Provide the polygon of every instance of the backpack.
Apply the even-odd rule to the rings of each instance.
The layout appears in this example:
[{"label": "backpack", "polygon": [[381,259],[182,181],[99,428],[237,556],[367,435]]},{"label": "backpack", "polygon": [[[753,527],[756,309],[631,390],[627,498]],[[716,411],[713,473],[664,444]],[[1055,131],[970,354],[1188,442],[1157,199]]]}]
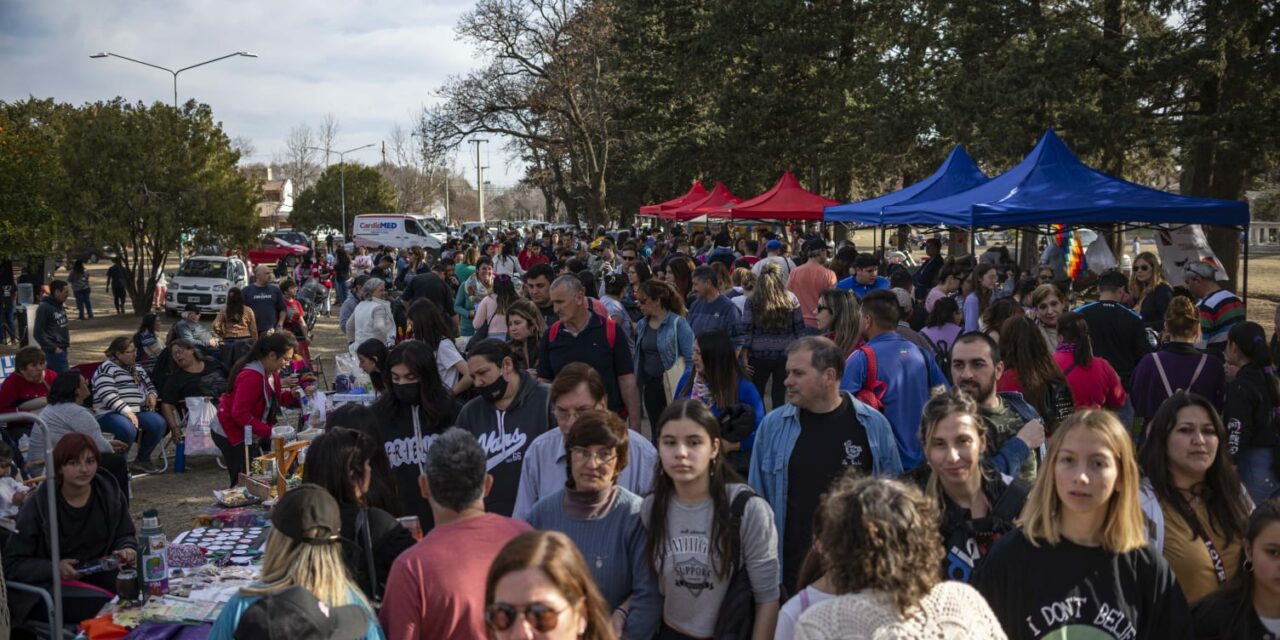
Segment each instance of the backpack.
[{"label": "backpack", "polygon": [[948,383],[952,383],[951,363],[950,346],[946,340],[939,340],[932,343],[935,350],[934,358],[942,372]]},{"label": "backpack", "polygon": [[855,398],[880,412],[884,409],[883,397],[887,390],[886,383],[877,379],[877,360],[873,349],[868,345],[864,345],[856,351],[863,353],[867,360],[867,372],[862,387],[854,393]]},{"label": "backpack", "polygon": [[749,489],[742,489],[734,499],[731,505],[731,518],[730,523],[733,533],[733,566],[732,573],[717,615],[713,637],[719,639],[749,640],[752,636],[755,610],[754,596],[745,559],[742,551],[741,526],[747,503],[757,495]]},{"label": "backpack", "polygon": [[[617,333],[617,323],[610,317],[606,315],[603,319],[605,323],[607,344],[611,349],[615,346]],[[549,344],[556,341],[562,322],[558,320],[549,327],[548,340]]]}]

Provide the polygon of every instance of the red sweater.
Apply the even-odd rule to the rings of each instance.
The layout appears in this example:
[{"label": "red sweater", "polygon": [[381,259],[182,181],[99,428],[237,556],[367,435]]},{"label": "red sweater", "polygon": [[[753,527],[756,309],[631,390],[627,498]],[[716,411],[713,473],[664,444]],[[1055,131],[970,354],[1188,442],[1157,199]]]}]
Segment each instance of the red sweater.
[{"label": "red sweater", "polygon": [[1054,354],[1055,361],[1064,372],[1071,371],[1065,375],[1070,388],[1076,409],[1097,408],[1117,409],[1124,405],[1126,394],[1117,374],[1107,360],[1095,356],[1088,366],[1074,366],[1074,353],[1058,352]]},{"label": "red sweater", "polygon": [[31,383],[19,373],[15,372],[4,379],[3,383],[0,383],[0,413],[12,413],[17,411],[18,406],[32,399],[47,397],[50,387],[58,375],[50,369],[45,369],[43,382],[37,383]]},{"label": "red sweater", "polygon": [[297,401],[293,393],[282,391],[278,373],[271,375],[271,388],[266,385],[262,371],[255,367],[247,366],[238,373],[230,390],[221,396],[217,413],[218,419],[229,442],[234,446],[244,442],[243,430],[246,425],[251,425],[254,435],[258,437],[270,437],[273,424],[264,421],[267,411],[270,394],[274,394],[279,404],[293,406]]}]

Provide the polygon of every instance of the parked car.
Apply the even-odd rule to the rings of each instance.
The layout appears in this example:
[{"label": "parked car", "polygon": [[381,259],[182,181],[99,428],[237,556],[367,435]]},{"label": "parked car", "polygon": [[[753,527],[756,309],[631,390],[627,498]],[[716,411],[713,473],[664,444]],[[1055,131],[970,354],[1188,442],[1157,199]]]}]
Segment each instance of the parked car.
[{"label": "parked car", "polygon": [[300,231],[288,229],[277,230],[273,233],[274,237],[285,241],[291,244],[303,246],[314,250],[314,245],[311,237]]},{"label": "parked car", "polygon": [[243,288],[249,284],[249,276],[245,263],[238,258],[219,256],[196,256],[184,261],[178,271],[170,276],[164,304],[166,311],[173,317],[188,304],[195,304],[200,307],[202,313],[215,313],[226,307],[227,291],[233,287]]},{"label": "parked car", "polygon": [[259,248],[249,250],[247,257],[254,265],[283,266],[291,268],[310,250],[307,246],[290,243],[278,236],[262,238]]},{"label": "parked car", "polygon": [[439,221],[424,216],[408,214],[363,214],[355,217],[353,238],[355,245],[373,248],[384,246],[402,249],[418,246],[431,252],[438,252],[447,238],[447,232]]}]

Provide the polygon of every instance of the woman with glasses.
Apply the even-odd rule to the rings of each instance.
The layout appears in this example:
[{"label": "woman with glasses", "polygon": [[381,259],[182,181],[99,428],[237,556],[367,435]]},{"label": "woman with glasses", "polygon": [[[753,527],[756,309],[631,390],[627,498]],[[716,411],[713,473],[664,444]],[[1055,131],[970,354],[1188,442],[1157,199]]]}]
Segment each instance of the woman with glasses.
[{"label": "woman with glasses", "polygon": [[490,638],[497,640],[536,638],[546,640],[616,640],[607,605],[593,581],[586,562],[571,540],[560,532],[534,531],[522,534],[508,542],[492,563],[485,584],[485,620]]},{"label": "woman with glasses", "polygon": [[93,376],[91,385],[98,423],[104,432],[109,432],[117,439],[131,446],[136,441],[140,442],[134,464],[135,469],[144,473],[157,473],[161,468],[152,462],[151,456],[166,432],[167,424],[163,416],[157,412],[158,395],[157,390],[143,369],[136,364],[137,352],[130,336],[119,336],[111,341],[105,353],[107,358],[99,367]]},{"label": "woman with glasses", "polygon": [[563,489],[541,499],[533,507],[526,521],[536,529],[562,532],[571,539],[586,558],[591,575],[610,609],[613,629],[620,637],[650,639],[657,630],[661,615],[661,599],[645,553],[645,534],[639,520],[643,498],[620,486],[617,480],[629,462],[629,430],[624,422],[614,414],[604,411],[590,410],[577,417],[564,439],[564,449],[569,464],[568,479]]},{"label": "woman with glasses", "polygon": [[1154,252],[1142,252],[1134,259],[1133,271],[1129,286],[1129,293],[1133,297],[1132,306],[1141,315],[1144,325],[1160,333],[1164,330],[1165,313],[1174,295],[1173,288],[1165,281],[1159,258]]},{"label": "woman with glasses", "polygon": [[839,347],[846,358],[863,343],[861,332],[861,313],[859,300],[851,290],[829,289],[820,294],[815,314],[817,322],[817,328],[821,331]]}]

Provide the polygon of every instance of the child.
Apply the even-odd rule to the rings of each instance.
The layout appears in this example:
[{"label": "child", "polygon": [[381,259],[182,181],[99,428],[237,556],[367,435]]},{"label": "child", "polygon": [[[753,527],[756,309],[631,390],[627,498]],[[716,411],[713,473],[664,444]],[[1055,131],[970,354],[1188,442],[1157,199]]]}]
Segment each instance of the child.
[{"label": "child", "polygon": [[15,477],[14,453],[12,448],[0,440],[0,525],[5,531],[0,536],[7,539],[8,534],[16,531],[15,519],[21,506],[24,502],[29,488],[24,485],[19,477]]}]

